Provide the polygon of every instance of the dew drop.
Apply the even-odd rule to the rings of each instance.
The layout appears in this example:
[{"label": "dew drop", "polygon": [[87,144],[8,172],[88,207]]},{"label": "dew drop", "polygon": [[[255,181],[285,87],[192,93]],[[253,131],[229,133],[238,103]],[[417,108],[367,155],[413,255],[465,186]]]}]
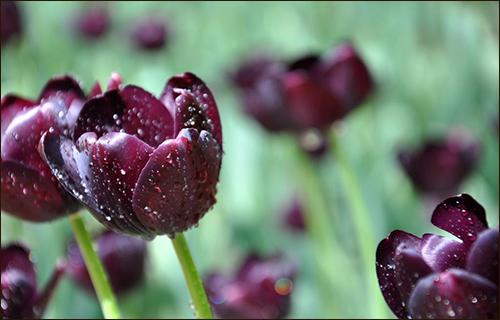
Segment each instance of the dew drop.
[{"label": "dew drop", "polygon": [[478,299],[475,297],[474,296],[471,300],[472,303],[474,304],[478,302]]}]

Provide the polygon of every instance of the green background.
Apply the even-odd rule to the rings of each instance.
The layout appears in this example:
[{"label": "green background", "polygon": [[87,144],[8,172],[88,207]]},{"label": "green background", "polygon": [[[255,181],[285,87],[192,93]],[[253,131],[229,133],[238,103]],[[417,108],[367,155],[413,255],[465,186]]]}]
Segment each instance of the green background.
[{"label": "green background", "polygon": [[[310,52],[325,52],[344,39],[353,41],[371,69],[378,83],[377,94],[335,127],[339,145],[353,169],[369,214],[369,224],[378,242],[395,228],[418,234],[426,232],[441,232],[429,223],[431,206],[425,204],[398,166],[395,156],[399,146],[415,145],[427,137],[443,135],[451,128],[466,128],[483,144],[482,156],[477,169],[463,184],[460,191],[470,193],[486,208],[490,225],[498,227],[499,160],[498,135],[493,126],[494,119],[498,119],[499,81],[498,2],[401,3],[259,2],[109,2],[112,18],[111,30],[101,41],[89,42],[77,38],[70,27],[71,18],[85,3],[47,2],[25,2],[20,4],[24,16],[26,31],[22,41],[1,48],[1,94],[13,92],[35,99],[46,80],[55,75],[69,73],[79,78],[87,91],[97,79],[104,85],[112,71],[120,72],[125,83],[136,84],[158,96],[170,75],[190,70],[202,78],[212,90],[218,103],[223,124],[225,152],[216,206],[200,223],[200,227],[186,233],[193,255],[202,273],[217,269],[230,272],[250,249],[269,254],[280,249],[299,263],[299,275],[293,287],[291,317],[383,317],[391,314],[383,304],[381,312],[374,313],[366,306],[373,300],[380,302],[381,294],[370,289],[360,279],[360,263],[356,249],[348,197],[341,184],[335,159],[330,155],[317,167],[330,213],[341,218],[331,228],[355,265],[354,269],[336,268],[330,271],[331,276],[349,279],[341,289],[332,291],[318,285],[309,236],[289,233],[280,226],[280,212],[294,192],[301,192],[304,183],[298,177],[294,138],[286,134],[270,135],[255,122],[244,115],[235,91],[227,83],[227,73],[243,59],[260,49],[273,52],[288,59]],[[146,278],[143,286],[119,300],[124,316],[148,318],[168,317],[181,318],[192,317],[188,295],[180,269],[168,237],[159,237],[150,243]],[[45,283],[57,258],[64,254],[66,241],[71,235],[68,220],[62,219],[51,223],[35,224],[23,222],[1,213],[1,245],[20,239],[31,247],[40,286]],[[100,310],[95,300],[64,278],[46,313],[46,318],[101,317]],[[173,29],[167,49],[154,53],[137,52],[130,42],[128,30],[139,17],[152,13],[167,20]],[[89,214],[85,216],[88,225],[95,230],[101,228]],[[331,310],[328,301],[340,302],[340,309]]]}]

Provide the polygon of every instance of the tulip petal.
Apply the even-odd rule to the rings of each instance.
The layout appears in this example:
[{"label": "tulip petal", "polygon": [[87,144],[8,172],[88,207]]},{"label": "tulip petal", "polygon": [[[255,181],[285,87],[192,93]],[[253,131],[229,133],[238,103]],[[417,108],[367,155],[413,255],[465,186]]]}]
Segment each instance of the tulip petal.
[{"label": "tulip petal", "polygon": [[434,225],[444,230],[449,232],[462,240],[465,244],[469,245],[476,240],[478,233],[486,229],[488,226],[486,219],[484,208],[473,198],[467,194],[462,194],[457,196],[451,197],[445,200],[438,205],[434,211],[431,220]]},{"label": "tulip petal", "polygon": [[479,143],[474,141],[466,142],[472,139],[466,135],[461,134],[456,136],[451,135],[445,139],[432,140],[427,142],[419,148],[412,150],[403,150],[399,152],[398,157],[399,161],[407,174],[417,189],[422,192],[434,195],[440,198],[444,198],[454,194],[459,185],[464,179],[473,169],[479,157],[480,147]]},{"label": "tulip petal", "polygon": [[318,81],[302,71],[293,71],[287,73],[283,78],[283,84],[286,104],[294,120],[304,128],[323,128],[329,126],[332,122],[341,118],[345,113],[345,108],[336,97],[322,82]]},{"label": "tulip petal", "polygon": [[110,132],[117,132],[122,130],[129,134],[134,135],[151,146],[155,147],[165,140],[173,135],[172,117],[167,109],[162,103],[149,93],[138,87],[129,85],[120,90],[114,90],[108,91],[103,95],[91,99],[84,104],[77,121],[73,137],[76,139],[85,132],[95,132],[98,137]]},{"label": "tulip petal", "polygon": [[408,249],[419,250],[421,239],[413,235],[399,230],[395,230],[388,237],[380,242],[377,248],[376,255],[376,265],[377,275],[382,293],[386,301],[390,308],[396,316],[402,319],[407,318],[408,316],[405,306],[406,302],[403,299],[397,285],[395,257],[397,249],[401,244],[405,244]]},{"label": "tulip petal", "polygon": [[64,120],[59,115],[65,113],[65,106],[59,101],[49,101],[37,107],[33,108],[14,118],[7,128],[2,139],[1,154],[2,160],[16,161],[35,170],[39,170],[48,177],[50,174],[46,164],[43,161],[38,153],[34,152],[37,148],[40,138],[45,131],[60,133],[64,124]]},{"label": "tulip petal", "polygon": [[37,288],[36,277],[36,273],[33,264],[30,259],[30,254],[27,248],[19,244],[13,244],[1,249],[1,284],[2,306],[2,318],[29,318],[33,317],[33,306],[35,302]]},{"label": "tulip petal", "polygon": [[374,89],[374,82],[370,73],[367,67],[352,45],[348,43],[343,43],[336,48],[332,56],[326,60],[324,67],[326,80],[332,91],[333,90],[348,110],[351,110],[363,102]]},{"label": "tulip petal", "polygon": [[489,229],[480,233],[476,241],[472,245],[469,252],[466,269],[470,271],[478,274],[488,279],[498,286],[499,282],[498,268],[499,262],[499,233],[498,229]]},{"label": "tulip petal", "polygon": [[[97,139],[97,135],[90,133],[81,136],[78,142],[79,149],[72,140],[66,137],[53,134],[47,133],[41,138],[42,154],[52,171],[52,172],[64,189],[88,207],[93,215],[97,219],[104,225],[111,229],[127,233],[139,233],[135,226],[129,223],[128,219],[111,219],[115,214],[114,210],[100,204],[98,197],[93,191],[94,179],[93,171],[90,166],[90,149]],[[84,140],[89,140],[86,144]]]},{"label": "tulip petal", "polygon": [[80,85],[73,77],[67,75],[51,78],[46,84],[42,90],[39,96],[38,101],[42,101],[47,99],[56,98],[54,97],[62,98],[66,105],[70,106],[74,99],[85,100],[85,95]]},{"label": "tulip petal", "polygon": [[178,134],[183,128],[195,128],[200,132],[203,130],[210,132],[222,149],[222,131],[221,124],[216,102],[210,90],[203,81],[191,73],[185,73],[173,77],[168,81],[160,99],[170,111],[174,119],[174,136]]},{"label": "tulip petal", "polygon": [[109,132],[118,132],[122,127],[122,119],[125,112],[126,106],[119,94],[118,90],[110,90],[112,91],[107,91],[103,94],[90,99],[84,104],[76,121],[73,134],[73,138],[75,141],[83,134],[87,132],[95,132],[98,138]]},{"label": "tulip petal", "polygon": [[281,73],[285,69],[282,64],[272,57],[264,55],[258,55],[241,64],[237,70],[235,70],[228,75],[231,82],[236,86],[242,89],[252,89],[259,82],[265,78]]},{"label": "tulip petal", "polygon": [[88,97],[91,98],[92,98],[101,94],[102,94],[102,89],[99,83],[99,82],[96,81],[92,87],[89,93]]},{"label": "tulip petal", "polygon": [[433,274],[426,277],[419,282],[412,294],[409,301],[409,308],[412,318],[419,319],[423,318],[432,319],[437,318],[482,319],[487,318],[496,319],[498,316],[498,304],[497,300],[498,292],[498,287],[486,279],[478,275],[459,269],[454,268],[438,274]]},{"label": "tulip petal", "polygon": [[108,220],[123,220],[134,227],[132,231],[140,234],[144,233],[148,234],[148,231],[135,216],[131,201],[138,177],[142,169],[145,165],[154,149],[134,136],[124,133],[111,132],[105,135],[97,140],[90,148],[90,168],[93,178],[90,185],[91,193],[95,198],[98,204],[112,214]]},{"label": "tulip petal", "polygon": [[412,247],[407,247],[405,243],[401,243],[397,248],[394,256],[396,285],[400,294],[402,303],[408,304],[407,303],[411,293],[419,280],[432,272],[432,270],[423,258],[418,250]]},{"label": "tulip petal", "polygon": [[462,243],[458,241],[437,235],[431,234],[424,234],[422,238],[421,254],[428,265],[436,272],[441,272],[453,267],[458,268],[464,268],[468,249],[468,247]]},{"label": "tulip petal", "polygon": [[215,195],[221,160],[221,151],[218,144],[209,132],[203,130],[200,134],[196,129],[183,129],[175,140],[168,140],[161,144],[151,155],[149,160],[140,174],[133,196],[133,208],[143,224],[155,231],[156,234],[167,234],[172,237],[178,232],[182,232],[196,224],[201,218],[215,203]]},{"label": "tulip petal", "polygon": [[1,136],[3,137],[5,131],[12,120],[16,115],[22,112],[30,109],[31,107],[36,106],[36,103],[27,99],[15,95],[9,94],[1,98],[1,104],[0,108],[1,112]]},{"label": "tulip petal", "polygon": [[123,129],[128,133],[136,135],[137,137],[151,146],[156,147],[161,144],[165,140],[174,136],[173,126],[174,122],[168,109],[155,97],[146,91],[136,86],[127,85],[120,91],[120,95],[127,106],[123,119]]},{"label": "tulip petal", "polygon": [[50,170],[44,176],[38,171],[34,170],[14,161],[2,161],[1,166],[1,198],[2,210],[8,213],[25,220],[37,222],[48,221],[59,217],[67,213],[71,213],[75,211],[77,207],[77,203],[73,200],[60,189],[55,178],[51,177]]}]

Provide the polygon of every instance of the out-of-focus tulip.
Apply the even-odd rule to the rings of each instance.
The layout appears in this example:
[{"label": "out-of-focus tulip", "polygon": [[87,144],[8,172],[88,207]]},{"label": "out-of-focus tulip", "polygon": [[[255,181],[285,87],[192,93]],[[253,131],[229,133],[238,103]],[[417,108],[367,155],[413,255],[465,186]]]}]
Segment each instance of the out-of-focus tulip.
[{"label": "out-of-focus tulip", "polygon": [[[144,269],[147,251],[146,250],[146,243],[141,239],[111,232],[112,231],[106,231],[95,238],[96,250],[108,275],[111,286],[114,292],[118,295],[124,294],[138,286],[144,278]],[[95,292],[88,272],[79,248],[73,240],[68,247],[67,260],[67,271],[71,278],[80,286],[93,293]]]},{"label": "out-of-focus tulip", "polygon": [[86,97],[76,80],[68,76],[62,76],[51,79],[45,86],[37,99],[33,101],[11,94],[2,97],[1,104],[1,206],[2,210],[19,218],[37,222],[48,221],[76,211],[79,207],[78,202],[60,186],[50,169],[40,156],[38,149],[40,138],[45,132],[64,135],[70,135],[73,127]]},{"label": "out-of-focus tulip", "polygon": [[374,82],[368,69],[352,45],[344,42],[336,48],[331,54],[324,57],[309,55],[288,64],[269,57],[260,56],[246,62],[237,70],[231,74],[231,82],[240,89],[241,96],[246,112],[255,118],[262,126],[271,131],[289,131],[300,132],[311,128],[324,129],[343,117],[364,101],[373,90]]},{"label": "out-of-focus tulip", "polygon": [[105,6],[96,5],[84,9],[78,13],[74,20],[74,27],[77,32],[84,37],[88,39],[98,39],[105,35],[109,29],[110,23],[110,15],[108,10]]},{"label": "out-of-focus tulip", "polygon": [[30,258],[30,252],[24,245],[18,244],[11,244],[6,247],[1,247],[1,305],[2,319],[8,319],[41,317],[60,279],[64,272],[64,264],[58,264],[46,286],[42,292],[37,292],[37,286],[35,266]]},{"label": "out-of-focus tulip", "polygon": [[60,183],[70,192],[84,203],[98,220],[114,231],[140,235],[147,239],[162,234],[174,235],[196,225],[203,216],[214,204],[222,157],[222,132],[217,106],[209,89],[201,80],[190,72],[170,78],[159,100],[143,89],[134,85],[120,86],[86,101],[76,122],[72,139],[56,133],[47,133],[42,140],[44,156]]},{"label": "out-of-focus tulip", "polygon": [[233,277],[229,277],[216,273],[209,274],[205,279],[205,285],[209,299],[217,315],[224,319],[238,318],[243,319],[273,319],[286,317],[290,310],[290,297],[296,272],[294,263],[286,259],[281,254],[265,258],[252,254],[245,261]]},{"label": "out-of-focus tulip", "polygon": [[153,51],[154,50],[159,50],[163,48],[168,40],[169,34],[169,30],[166,23],[156,18],[148,18],[150,19],[145,19],[137,23],[131,32],[131,38],[136,46],[141,49]]},{"label": "out-of-focus tulip", "polygon": [[398,157],[401,165],[417,190],[425,194],[441,198],[456,194],[457,190],[461,183],[474,169],[478,161],[480,153],[480,143],[463,134],[451,134],[447,137],[442,139],[436,139],[428,141],[418,148],[411,150],[404,150],[399,152]]},{"label": "out-of-focus tulip", "polygon": [[22,19],[19,7],[16,1],[5,0],[0,2],[1,10],[1,18],[0,22],[1,32],[1,44],[2,46],[15,36],[19,37],[23,31]]},{"label": "out-of-focus tulip", "polygon": [[376,256],[376,268],[380,286],[386,302],[397,317],[417,319],[425,318],[498,319],[498,246],[499,236],[498,229],[488,229],[484,208],[469,195],[463,194],[446,199],[435,208],[431,221],[433,224],[457,237],[461,241],[433,234],[425,234],[420,238],[412,234],[397,230],[393,232],[378,245]]},{"label": "out-of-focus tulip", "polygon": [[283,219],[283,225],[287,228],[293,231],[304,232],[305,230],[305,225],[303,209],[302,204],[297,196],[291,202],[285,209],[282,215]]}]

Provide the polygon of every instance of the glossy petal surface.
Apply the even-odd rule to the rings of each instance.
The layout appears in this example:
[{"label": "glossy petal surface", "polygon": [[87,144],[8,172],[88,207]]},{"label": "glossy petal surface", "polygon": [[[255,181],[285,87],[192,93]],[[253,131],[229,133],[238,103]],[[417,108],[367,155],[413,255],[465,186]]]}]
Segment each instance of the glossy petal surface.
[{"label": "glossy petal surface", "polygon": [[395,271],[396,267],[395,257],[397,252],[398,247],[402,244],[406,245],[404,249],[417,251],[420,246],[421,239],[411,234],[399,230],[393,232],[385,239],[381,241],[377,248],[376,255],[376,267],[379,284],[383,295],[387,303],[396,316],[402,319],[407,318],[408,314],[406,308],[406,302],[400,293]]},{"label": "glossy petal surface", "polygon": [[434,225],[449,232],[462,240],[466,244],[470,244],[476,240],[479,233],[488,227],[484,208],[474,199],[469,194],[463,194],[449,198],[439,204],[434,211],[431,220]]},{"label": "glossy petal surface", "polygon": [[154,230],[158,234],[174,235],[175,233],[184,231],[198,222],[201,218],[215,203],[215,195],[220,167],[221,153],[219,146],[210,133],[203,131],[199,133],[194,129],[183,129],[175,140],[168,140],[163,143],[153,152],[139,177],[133,198],[133,206],[134,210],[143,224]]},{"label": "glossy petal surface", "polygon": [[414,318],[441,319],[445,318],[474,319],[482,319],[486,318],[491,319],[498,317],[498,287],[486,279],[479,276],[460,269],[451,269],[442,273],[430,275],[420,281],[413,292],[409,302],[410,315]]},{"label": "glossy petal surface", "polygon": [[489,229],[480,233],[477,239],[471,247],[467,259],[467,264],[466,269],[482,276],[488,279],[498,286],[499,282],[498,274],[499,268],[499,233],[498,229]]},{"label": "glossy petal surface", "polygon": [[191,73],[185,73],[173,77],[168,81],[164,90],[161,96],[161,100],[169,110],[174,119],[174,137],[184,128],[195,128],[200,132],[203,130],[210,132],[222,149],[222,130],[217,105],[211,92],[202,80]]},{"label": "glossy petal surface", "polygon": [[464,268],[468,249],[467,246],[460,242],[455,240],[437,235],[429,234],[425,234],[422,238],[421,253],[424,259],[427,263],[434,271],[439,272],[444,271],[451,267]]}]

